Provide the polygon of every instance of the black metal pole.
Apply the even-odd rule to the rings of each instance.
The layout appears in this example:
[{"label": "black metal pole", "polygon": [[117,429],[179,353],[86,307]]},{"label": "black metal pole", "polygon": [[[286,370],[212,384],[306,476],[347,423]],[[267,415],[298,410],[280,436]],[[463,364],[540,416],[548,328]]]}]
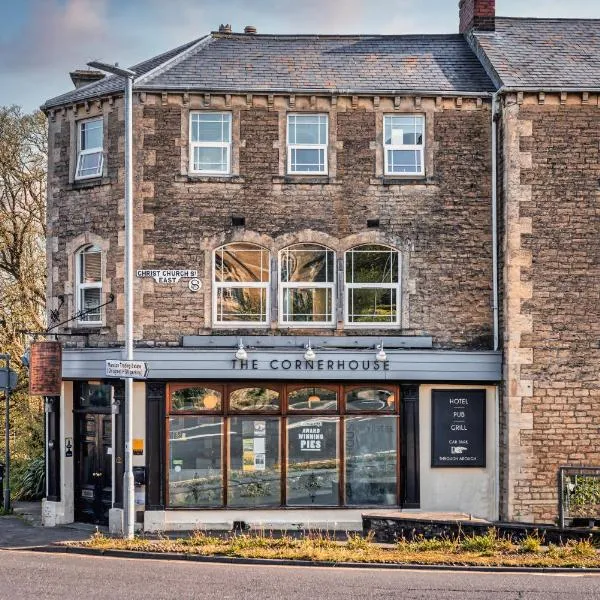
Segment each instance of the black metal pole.
[{"label": "black metal pole", "polygon": [[7,355],[5,359],[7,378],[5,390],[5,460],[4,494],[4,511],[8,512],[10,509],[10,450],[9,446],[10,438],[9,413],[10,391],[10,357]]}]

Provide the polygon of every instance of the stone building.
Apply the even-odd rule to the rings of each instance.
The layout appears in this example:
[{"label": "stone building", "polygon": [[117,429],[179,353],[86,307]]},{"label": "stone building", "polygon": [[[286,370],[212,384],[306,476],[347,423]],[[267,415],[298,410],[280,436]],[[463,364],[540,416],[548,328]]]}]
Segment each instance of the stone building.
[{"label": "stone building", "polygon": [[[149,365],[147,377],[134,382],[134,457],[138,518],[146,530],[230,527],[236,521],[271,526],[356,527],[365,509],[464,512],[487,518],[548,521],[557,517],[556,469],[565,463],[598,465],[600,330],[599,245],[600,21],[496,18],[494,0],[461,0],[459,34],[384,36],[263,35],[252,26],[237,34],[228,26],[134,67],[134,180],[135,356]],[[63,392],[52,414],[56,426],[44,518],[47,525],[87,519],[121,527],[124,438],[122,380],[106,378],[105,361],[123,357],[123,193],[124,135],[123,81],[115,75],[100,79],[73,73],[76,89],[43,104],[49,119],[48,240],[48,304],[63,335]],[[65,456],[65,443],[73,439],[73,456]]]}]

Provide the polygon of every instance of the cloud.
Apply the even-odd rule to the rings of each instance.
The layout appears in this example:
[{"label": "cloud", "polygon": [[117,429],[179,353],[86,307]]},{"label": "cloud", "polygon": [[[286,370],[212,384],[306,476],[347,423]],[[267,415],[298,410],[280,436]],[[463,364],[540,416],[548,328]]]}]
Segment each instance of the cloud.
[{"label": "cloud", "polygon": [[108,0],[32,0],[29,9],[29,17],[22,30],[15,30],[13,36],[0,45],[0,70],[13,72],[22,69],[38,70],[64,64],[66,59],[71,60],[83,47],[88,55],[93,55],[95,49],[101,48],[106,41],[109,28],[107,17]]}]

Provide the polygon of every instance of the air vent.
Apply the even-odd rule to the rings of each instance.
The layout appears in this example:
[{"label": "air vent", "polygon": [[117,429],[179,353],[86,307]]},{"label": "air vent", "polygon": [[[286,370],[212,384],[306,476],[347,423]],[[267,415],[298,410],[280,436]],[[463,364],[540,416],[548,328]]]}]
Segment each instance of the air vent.
[{"label": "air vent", "polygon": [[232,216],[231,219],[232,226],[237,227],[244,227],[246,223],[246,220],[244,216]]},{"label": "air vent", "polygon": [[367,219],[367,228],[379,228],[380,226],[380,222],[379,218],[374,218],[372,219]]}]

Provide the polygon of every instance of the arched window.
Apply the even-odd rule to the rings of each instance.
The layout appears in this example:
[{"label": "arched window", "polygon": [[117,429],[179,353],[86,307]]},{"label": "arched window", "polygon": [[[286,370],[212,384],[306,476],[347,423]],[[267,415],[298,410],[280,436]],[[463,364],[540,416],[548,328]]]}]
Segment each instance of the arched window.
[{"label": "arched window", "polygon": [[78,322],[88,324],[102,324],[102,310],[100,306],[102,303],[102,251],[97,247],[92,245],[83,248],[76,254],[76,308],[78,315]]},{"label": "arched window", "polygon": [[368,325],[373,324],[399,326],[400,322],[400,256],[398,251],[391,247],[370,244],[356,247],[349,250],[345,253],[346,301],[346,324],[351,325]]},{"label": "arched window", "polygon": [[213,320],[215,325],[264,325],[268,323],[269,313],[269,276],[270,270],[268,250],[254,244],[246,243],[233,243],[219,248],[214,252],[213,311]]},{"label": "arched window", "polygon": [[293,245],[281,251],[279,259],[280,287],[280,324],[285,325],[296,326],[300,325],[321,326],[335,326],[335,252],[321,245],[304,243]]}]

